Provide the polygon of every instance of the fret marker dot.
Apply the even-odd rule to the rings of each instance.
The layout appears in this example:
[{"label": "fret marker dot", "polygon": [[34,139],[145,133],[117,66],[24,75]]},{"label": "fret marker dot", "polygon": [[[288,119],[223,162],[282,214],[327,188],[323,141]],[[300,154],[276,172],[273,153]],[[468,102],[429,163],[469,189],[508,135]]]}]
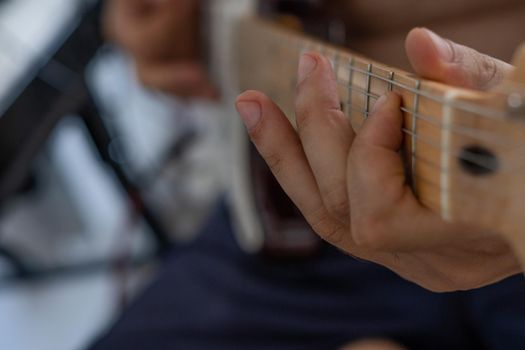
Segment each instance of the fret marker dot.
[{"label": "fret marker dot", "polygon": [[499,166],[499,161],[495,154],[483,147],[478,145],[471,145],[463,148],[458,158],[460,166],[464,171],[473,176],[484,176],[492,174],[498,170]]}]

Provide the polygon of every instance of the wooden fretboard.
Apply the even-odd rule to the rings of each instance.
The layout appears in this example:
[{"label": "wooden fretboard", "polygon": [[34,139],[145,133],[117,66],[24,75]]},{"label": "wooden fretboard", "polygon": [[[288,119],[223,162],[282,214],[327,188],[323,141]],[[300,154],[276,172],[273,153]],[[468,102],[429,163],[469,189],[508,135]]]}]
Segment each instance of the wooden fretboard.
[{"label": "wooden fretboard", "polygon": [[300,54],[306,51],[318,51],[332,60],[337,80],[342,109],[350,119],[354,128],[358,130],[379,97],[389,91],[396,91],[402,98],[402,110],[404,117],[405,151],[407,166],[414,190],[423,204],[442,215],[447,220],[458,219],[469,221],[478,220],[490,227],[501,227],[499,213],[479,203],[490,199],[493,204],[502,208],[508,204],[506,193],[513,192],[509,176],[522,160],[522,153],[517,154],[516,149],[524,149],[525,131],[524,123],[508,117],[507,98],[504,94],[484,93],[455,88],[420,79],[411,74],[372,61],[346,50],[337,48],[260,20],[248,19],[239,24],[238,30],[240,85],[242,89],[257,89],[263,91],[278,103],[293,123],[294,117],[293,105],[298,61]]}]

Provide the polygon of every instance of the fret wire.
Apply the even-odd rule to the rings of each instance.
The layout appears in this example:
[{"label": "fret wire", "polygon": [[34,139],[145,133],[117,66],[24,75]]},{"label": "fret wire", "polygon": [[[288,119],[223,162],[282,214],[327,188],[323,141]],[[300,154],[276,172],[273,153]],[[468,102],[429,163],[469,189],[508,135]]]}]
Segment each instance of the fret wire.
[{"label": "fret wire", "polygon": [[[489,170],[497,171],[497,170],[492,163],[487,161],[485,157],[479,155],[471,152],[466,152],[462,151],[461,153],[456,151],[450,152],[449,150],[449,154],[458,159],[462,159]],[[415,136],[417,140],[430,146],[440,151],[444,149],[439,142],[439,144],[421,136],[421,135],[414,134],[409,130],[403,127],[402,132],[409,136]],[[448,172],[449,168],[445,168],[440,164],[435,163],[424,157],[415,155],[418,161],[419,162],[423,162],[433,167],[441,173]],[[508,166],[504,168],[501,168],[498,174],[504,176],[510,174],[512,174],[513,168]],[[362,114],[366,111],[352,107],[351,110],[352,110]],[[364,119],[360,124],[353,128],[360,128],[365,122]],[[490,191],[484,191],[488,193]]]},{"label": "fret wire", "polygon": [[390,71],[389,74],[389,76],[388,81],[389,79],[388,86],[388,91],[391,92],[393,91],[393,86],[392,82],[394,79],[395,72],[394,71]]},{"label": "fret wire", "polygon": [[[351,72],[356,71],[369,75],[371,77],[376,77],[376,78],[387,82],[393,86],[397,86],[425,97],[425,96],[436,101],[442,100],[439,98],[411,88],[403,84],[401,84],[391,79],[384,78],[371,72],[365,71],[354,66],[351,66],[350,69]],[[479,159],[475,159],[471,161],[474,163],[479,163]],[[420,141],[422,136],[417,135],[417,133],[414,133],[417,137]],[[412,111],[404,110],[409,113],[418,115]],[[368,116],[369,111],[365,111],[365,115]],[[368,96],[367,101],[368,99],[373,96]],[[479,164],[477,165],[484,166],[483,164]],[[363,111],[359,111],[359,112],[363,114]],[[408,130],[404,130],[405,134]],[[479,158],[478,156],[474,158]],[[464,156],[463,154],[463,158],[465,158]],[[354,110],[356,109],[351,108]],[[367,94],[370,95],[372,94]]]},{"label": "fret wire", "polygon": [[[502,121],[501,118],[505,118],[507,116],[506,113],[502,113],[501,111],[490,108],[484,107],[480,107],[471,103],[462,101],[454,101],[451,105],[452,108],[463,110],[472,113],[498,121]],[[391,84],[395,86],[403,89],[409,92],[417,93],[421,96],[442,104],[446,103],[443,97],[433,95],[422,90],[417,91],[417,90],[405,84],[390,80],[374,73],[364,70],[354,66],[352,69],[357,72],[368,75],[368,74],[372,77]]]},{"label": "fret wire", "polygon": [[[402,111],[416,116],[416,118],[435,126],[443,129],[446,127],[456,134],[472,138],[476,140],[507,147],[508,148],[523,147],[522,145],[512,144],[507,141],[492,135],[488,135],[484,132],[473,128],[456,125],[450,126],[446,126],[437,118],[432,116],[415,113],[415,111],[403,107],[399,107]],[[371,93],[369,95],[365,90],[355,86],[348,86],[348,90],[353,90],[364,95],[368,94],[370,98],[377,99],[381,96],[379,95]],[[343,86],[347,84],[341,81],[336,82]]]},{"label": "fret wire", "polygon": [[[510,144],[507,142],[502,141],[496,138],[485,134],[472,128],[453,125],[455,126],[447,126],[451,131],[464,136],[490,143],[496,144],[510,148],[519,147],[523,147],[520,145]],[[416,118],[431,124],[437,127],[443,127],[443,125],[437,118],[430,116],[422,115],[403,107],[399,108],[404,112],[411,114]],[[349,89],[347,107],[352,105],[351,91],[354,90],[366,95],[374,99],[380,98],[379,96],[372,93],[368,93],[364,90],[356,86],[353,86],[338,79],[337,83],[344,86]],[[349,81],[353,81],[353,75],[354,69],[349,69]],[[349,63],[350,68],[353,66],[355,58],[352,56]],[[359,111],[360,113],[367,112],[366,111]],[[368,116],[369,112],[365,114]],[[416,97],[417,95],[417,89],[416,91]]]},{"label": "fret wire", "polygon": [[[489,161],[487,161],[487,157],[481,156],[473,152],[457,151],[452,151],[448,153],[458,159],[462,159],[470,162],[476,165],[492,171],[499,170]],[[421,142],[442,152],[443,148],[441,144],[417,134],[406,128],[402,128],[401,131],[405,134],[411,137],[415,137],[417,141]],[[352,107],[351,109],[356,112],[363,114],[366,112],[360,109],[354,108]],[[354,127],[356,129],[362,126],[364,122]],[[503,168],[502,170],[506,171],[511,168]]]},{"label": "fret wire", "polygon": [[366,100],[365,105],[366,111],[365,118],[367,118],[369,113],[370,105],[370,96],[369,96],[371,88],[371,77],[372,69],[372,65],[370,62],[367,69],[368,73],[366,76],[366,92],[367,92],[366,96]]},{"label": "fret wire", "polygon": [[[492,108],[484,107],[486,106],[481,107],[470,102],[464,101],[454,101],[449,105],[453,108],[476,114],[480,116],[499,121],[503,118],[507,117],[506,113]],[[371,76],[383,81],[390,83],[394,86],[401,88],[410,92],[416,93],[416,90],[402,83],[382,77],[371,72]],[[419,93],[421,96],[442,104],[445,103],[443,97],[434,95],[421,90]],[[296,34],[290,34],[294,39],[300,42],[305,42],[308,40],[299,38]],[[269,28],[270,31],[273,31],[278,34],[282,33],[282,29],[274,28]],[[367,71],[354,67],[351,68],[362,73],[367,74]],[[324,43],[318,42],[319,47],[325,47]],[[313,44],[316,41],[310,40]]]},{"label": "fret wire", "polygon": [[[452,169],[445,168],[440,164],[433,162],[427,158],[416,154],[412,156],[414,156],[417,158],[418,162],[423,163],[435,169],[437,172],[436,174],[448,173],[451,174]],[[416,174],[413,178],[418,181],[422,181],[433,187],[437,190],[441,189],[440,185],[433,182],[426,176]],[[492,196],[499,197],[503,197],[501,192],[492,191],[482,186],[476,186],[476,193],[481,192]],[[460,188],[464,187],[460,185],[463,183],[470,185],[473,183],[467,179],[458,178],[458,184]],[[461,197],[474,196],[460,191],[454,193],[455,199],[459,196]],[[405,129],[404,132],[406,133],[410,133],[410,131]],[[508,172],[500,174],[502,175],[511,174]]]},{"label": "fret wire", "polygon": [[[485,107],[481,108],[468,102],[456,101],[452,105],[453,108],[460,109],[474,113],[491,118],[497,116],[505,116],[499,111],[493,110]],[[377,75],[371,73],[371,77],[375,77],[383,81],[387,81],[389,85],[389,89],[393,89],[394,86],[396,86],[406,90],[410,92],[418,93],[418,92],[403,84],[393,81],[393,75],[387,79]],[[439,102],[443,102],[443,98],[429,94],[419,90],[419,95],[430,99]],[[350,76],[354,71],[360,71],[366,74],[366,72],[350,65]],[[410,113],[417,115],[418,114],[413,111],[406,109],[405,112]],[[422,177],[418,176],[418,178],[428,181],[430,181]],[[375,96],[368,96],[368,98],[372,98]],[[421,157],[418,157],[418,160],[421,161]],[[347,105],[351,105],[350,101]],[[432,117],[428,117],[429,119],[433,119]],[[349,82],[353,82],[350,79]],[[349,85],[349,91],[351,88]]]},{"label": "fret wire", "polygon": [[[379,98],[380,96],[372,93],[368,93],[366,90],[361,88],[357,86],[348,86],[349,89],[352,90],[356,91],[363,94],[364,96],[368,95],[373,98]],[[341,86],[347,87],[347,83],[343,81],[337,81],[337,83]]]},{"label": "fret wire", "polygon": [[[417,133],[417,122],[418,118],[417,118],[419,107],[419,94],[415,92],[414,96],[413,107],[414,112],[412,115],[412,132],[413,134],[411,142],[412,146],[412,154],[415,155],[417,150],[417,140],[415,136]],[[411,166],[412,176],[416,176],[416,158],[412,155],[412,162]],[[414,180],[412,184],[414,195],[415,193],[417,197],[417,188]],[[421,81],[417,79],[416,86],[416,90],[420,90],[421,85]]]}]

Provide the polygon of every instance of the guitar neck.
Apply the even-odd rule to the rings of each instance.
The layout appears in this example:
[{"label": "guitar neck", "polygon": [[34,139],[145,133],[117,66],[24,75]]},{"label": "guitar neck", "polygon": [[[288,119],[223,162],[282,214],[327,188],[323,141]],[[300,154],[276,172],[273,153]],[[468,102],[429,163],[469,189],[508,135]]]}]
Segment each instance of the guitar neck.
[{"label": "guitar neck", "polygon": [[[412,187],[422,203],[442,216],[445,220],[458,220],[480,224],[492,229],[504,229],[503,218],[495,208],[507,207],[509,203],[508,193],[516,182],[516,174],[502,169],[516,167],[517,155],[509,150],[522,148],[525,137],[525,127],[522,121],[509,117],[506,94],[470,91],[420,79],[412,74],[380,64],[347,50],[330,45],[257,19],[241,21],[237,29],[238,37],[240,88],[245,89],[256,89],[264,92],[278,103],[294,124],[293,106],[298,62],[301,53],[308,51],[321,52],[332,60],[342,109],[357,131],[368,116],[379,96],[391,91],[398,93],[402,99],[401,111],[404,117],[403,133],[405,134],[404,153]],[[518,206],[524,208],[522,199]]]}]

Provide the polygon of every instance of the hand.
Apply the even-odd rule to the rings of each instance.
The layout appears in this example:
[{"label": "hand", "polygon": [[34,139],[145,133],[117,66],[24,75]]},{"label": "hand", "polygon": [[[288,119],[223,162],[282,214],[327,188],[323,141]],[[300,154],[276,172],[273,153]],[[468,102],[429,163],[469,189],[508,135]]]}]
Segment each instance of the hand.
[{"label": "hand", "polygon": [[137,75],[143,84],[151,88],[184,97],[216,97],[216,92],[209,82],[204,67],[198,62],[199,56],[199,30],[198,26],[199,0],[108,0],[105,10],[104,21],[104,30],[109,40],[122,47],[132,55],[136,62]]},{"label": "hand", "polygon": [[[388,94],[377,101],[374,110],[356,136],[339,106],[335,79],[329,60],[317,54],[303,54],[299,67],[299,83],[297,88],[296,109],[297,133],[292,127],[280,109],[262,93],[249,91],[238,97],[237,108],[255,145],[284,189],[301,211],[309,223],[320,236],[349,254],[384,265],[409,280],[435,291],[465,290],[493,283],[520,271],[517,261],[506,243],[497,235],[464,225],[448,223],[419,203],[406,183],[403,164],[398,152],[402,143],[400,100],[396,94]],[[481,89],[496,85],[509,70],[511,66],[440,38],[428,30],[416,29],[409,34],[406,44],[407,52],[416,71],[421,75],[450,84]]]}]

